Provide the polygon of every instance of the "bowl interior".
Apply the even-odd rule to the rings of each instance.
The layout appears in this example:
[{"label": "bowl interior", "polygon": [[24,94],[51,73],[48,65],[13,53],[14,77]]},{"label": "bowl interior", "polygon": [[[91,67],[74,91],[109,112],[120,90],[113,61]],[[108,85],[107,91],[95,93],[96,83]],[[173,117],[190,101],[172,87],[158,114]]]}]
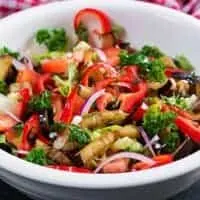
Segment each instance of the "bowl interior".
[{"label": "bowl interior", "polygon": [[[146,44],[152,44],[157,46],[169,55],[173,56],[182,53],[189,57],[196,68],[200,64],[199,50],[200,36],[200,24],[197,20],[183,14],[158,6],[138,2],[134,2],[126,0],[119,0],[111,1],[103,0],[99,1],[87,0],[89,1],[75,0],[77,1],[54,3],[49,5],[27,10],[19,14],[8,17],[0,22],[0,46],[5,45],[16,50],[23,48],[36,31],[41,28],[52,27],[65,27],[69,36],[73,34],[73,17],[78,10],[84,7],[92,7],[101,9],[105,12],[117,23],[125,27],[127,34],[127,40],[136,47],[140,47]],[[198,168],[198,159],[200,162],[199,152],[173,164],[159,168],[131,174],[121,175],[96,175],[97,179],[92,175],[87,175],[87,185],[85,182],[86,175],[68,174],[63,180],[63,173],[55,170],[52,177],[52,170],[43,168],[32,164],[27,163],[17,158],[10,156],[6,156],[4,152],[0,151],[0,156],[1,160],[0,167],[6,168],[14,173],[34,179],[58,184],[85,187],[108,187],[143,184],[180,175]],[[114,176],[118,179],[113,179],[108,182],[109,176]],[[15,167],[14,169],[10,163],[14,163]],[[195,69],[200,73],[200,68]],[[66,177],[70,176],[70,181]],[[35,173],[30,173],[34,170]]]},{"label": "bowl interior", "polygon": [[182,53],[186,55],[191,59],[195,66],[198,66],[200,61],[199,56],[199,43],[200,37],[199,30],[200,26],[194,25],[196,19],[192,20],[187,16],[183,14],[179,14],[177,18],[177,12],[168,9],[164,9],[159,6],[155,6],[128,1],[130,2],[121,4],[120,1],[114,1],[107,2],[106,0],[96,1],[96,2],[91,1],[85,2],[77,1],[78,3],[67,2],[61,3],[55,3],[51,6],[38,8],[26,11],[22,14],[13,16],[4,21],[0,26],[0,45],[5,44],[12,48],[19,49],[26,44],[26,43],[38,29],[49,27],[64,27],[70,36],[73,32],[73,17],[78,10],[83,7],[93,7],[104,10],[111,17],[113,21],[125,27],[127,34],[127,40],[136,47],[140,47],[145,44],[153,44],[159,47],[169,55],[174,55]]}]

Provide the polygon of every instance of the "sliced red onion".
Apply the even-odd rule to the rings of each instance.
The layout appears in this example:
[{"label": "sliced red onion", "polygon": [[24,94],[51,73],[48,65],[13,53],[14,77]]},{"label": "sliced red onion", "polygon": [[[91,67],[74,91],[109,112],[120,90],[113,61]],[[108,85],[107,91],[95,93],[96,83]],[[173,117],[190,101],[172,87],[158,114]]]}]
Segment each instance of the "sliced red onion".
[{"label": "sliced red onion", "polygon": [[26,68],[25,64],[22,63],[15,59],[14,58],[12,62],[13,66],[17,69],[15,70],[21,71],[26,69]]},{"label": "sliced red onion", "polygon": [[109,157],[105,160],[95,169],[94,173],[96,173],[100,172],[103,167],[109,163],[115,160],[123,158],[129,158],[131,159],[140,161],[148,164],[149,165],[154,165],[155,163],[155,161],[148,157],[144,156],[144,155],[132,152],[121,152]]},{"label": "sliced red onion", "polygon": [[190,0],[189,3],[186,4],[182,9],[183,12],[188,13],[191,11],[192,11],[192,8],[193,10],[198,2],[198,0]]},{"label": "sliced red onion", "polygon": [[146,144],[153,156],[155,156],[156,155],[154,150],[149,139],[149,138],[147,134],[142,127],[138,127],[139,130]]},{"label": "sliced red onion", "polygon": [[105,89],[101,89],[103,90],[100,90],[91,95],[86,102],[82,109],[81,114],[81,115],[86,114],[88,113],[92,106],[98,98],[105,94]]},{"label": "sliced red onion", "polygon": [[99,57],[101,61],[106,62],[107,60],[107,58],[105,54],[101,49],[95,48],[94,49]]}]

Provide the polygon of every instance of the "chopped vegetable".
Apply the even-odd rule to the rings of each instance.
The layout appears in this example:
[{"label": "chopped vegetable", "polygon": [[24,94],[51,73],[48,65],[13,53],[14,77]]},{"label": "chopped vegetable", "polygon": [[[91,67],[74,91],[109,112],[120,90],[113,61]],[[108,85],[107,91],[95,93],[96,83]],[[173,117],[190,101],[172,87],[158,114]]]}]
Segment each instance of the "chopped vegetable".
[{"label": "chopped vegetable", "polygon": [[155,58],[159,58],[165,55],[159,50],[161,49],[157,48],[159,47],[146,45],[142,48],[141,53],[144,54],[146,56]]},{"label": "chopped vegetable", "polygon": [[147,56],[140,52],[138,52],[134,54],[129,54],[125,51],[122,51],[120,55],[120,59],[121,63],[122,66],[131,65],[139,65],[137,66],[141,67],[142,73],[146,76],[148,80],[157,82],[161,82],[165,81],[166,78],[165,73],[165,66],[161,60],[157,59],[151,61]]},{"label": "chopped vegetable", "polygon": [[36,34],[36,40],[39,44],[43,44],[47,47],[49,51],[65,51],[67,46],[68,39],[65,32],[64,28],[57,28],[53,29],[43,29],[39,30]]},{"label": "chopped vegetable", "polygon": [[49,91],[44,91],[42,94],[32,97],[28,104],[29,113],[30,112],[40,112],[46,110],[50,110],[51,108],[51,95]]},{"label": "chopped vegetable", "polygon": [[55,75],[53,78],[55,82],[56,86],[57,86],[59,91],[62,96],[68,96],[71,90],[73,83],[73,82],[75,79],[77,75],[77,69],[75,64],[70,64],[68,67],[68,79],[66,80],[62,80],[59,76]]},{"label": "chopped vegetable", "polygon": [[8,92],[8,87],[5,81],[1,80],[0,81],[0,93],[5,94],[9,93]]},{"label": "chopped vegetable", "polygon": [[150,136],[153,136],[159,133],[166,127],[170,124],[174,122],[173,121],[175,118],[175,114],[171,112],[168,112],[162,113],[159,107],[160,106],[155,105],[151,105],[153,106],[150,106],[144,117],[143,126],[144,128]]},{"label": "chopped vegetable", "polygon": [[189,106],[186,99],[187,98],[175,96],[167,97],[164,96],[162,97],[166,104],[173,105],[186,110],[190,107]]},{"label": "chopped vegetable", "polygon": [[36,149],[32,149],[28,154],[25,159],[29,162],[31,162],[35,164],[42,165],[43,165],[43,166],[48,164],[48,162],[49,162],[46,154],[44,150],[45,149],[39,148],[34,148]]},{"label": "chopped vegetable", "polygon": [[190,71],[194,68],[193,67],[189,60],[183,55],[179,55],[175,57],[175,64],[180,68],[186,71]]},{"label": "chopped vegetable", "polygon": [[73,142],[73,141],[77,142],[80,146],[83,146],[89,143],[90,141],[90,136],[88,132],[84,129],[83,129],[76,125],[70,125],[69,128],[70,132],[69,136],[69,140]]},{"label": "chopped vegetable", "polygon": [[124,138],[119,138],[111,147],[112,151],[118,151],[122,150],[130,152],[135,152],[142,153],[144,149],[143,150],[143,146],[135,139],[132,139],[128,137],[122,137]]},{"label": "chopped vegetable", "polygon": [[17,58],[19,57],[19,53],[17,52],[15,52],[4,46],[4,48],[3,46],[0,50],[0,56],[3,56],[8,55],[12,57]]}]

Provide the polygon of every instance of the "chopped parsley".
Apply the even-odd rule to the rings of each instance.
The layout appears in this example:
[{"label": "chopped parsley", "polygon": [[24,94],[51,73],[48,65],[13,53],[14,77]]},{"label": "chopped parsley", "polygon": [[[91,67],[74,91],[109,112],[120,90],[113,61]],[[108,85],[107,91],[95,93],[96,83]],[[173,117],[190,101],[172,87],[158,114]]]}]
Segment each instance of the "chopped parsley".
[{"label": "chopped parsley", "polygon": [[178,67],[186,71],[190,71],[194,68],[193,67],[189,60],[183,55],[179,55],[175,57],[175,63],[177,66]]},{"label": "chopped parsley", "polygon": [[88,130],[83,129],[76,125],[70,125],[69,128],[70,133],[69,136],[69,141],[76,142],[81,146],[83,146],[89,143],[91,139],[90,140],[90,136],[88,132],[86,131]]},{"label": "chopped parsley", "polygon": [[28,154],[25,159],[29,162],[30,162],[40,165],[44,166],[48,164],[49,162],[49,161],[45,152],[43,148],[35,148],[31,150]]},{"label": "chopped parsley", "polygon": [[47,47],[49,51],[65,51],[67,46],[68,39],[65,32],[64,28],[55,28],[53,29],[40,29],[36,34],[36,40],[39,44],[43,44]]},{"label": "chopped parsley", "polygon": [[4,46],[5,47],[0,48],[0,56],[10,55],[11,56],[15,58],[18,58],[20,54],[17,52],[13,51],[10,49]]},{"label": "chopped parsley", "polygon": [[1,80],[0,81],[0,93],[4,94],[4,95],[8,93],[8,86],[5,81]]},{"label": "chopped parsley", "polygon": [[28,104],[28,108],[29,112],[40,112],[46,110],[50,110],[52,108],[51,105],[51,96],[49,91],[45,91],[39,95],[33,96],[29,102]]}]

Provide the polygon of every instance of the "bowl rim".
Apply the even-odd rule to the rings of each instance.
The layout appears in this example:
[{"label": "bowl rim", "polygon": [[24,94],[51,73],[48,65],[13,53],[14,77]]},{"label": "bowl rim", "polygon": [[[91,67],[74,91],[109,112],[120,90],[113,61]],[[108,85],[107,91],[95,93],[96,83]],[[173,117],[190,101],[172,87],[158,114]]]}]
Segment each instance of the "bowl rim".
[{"label": "bowl rim", "polygon": [[[67,172],[51,169],[33,164],[18,158],[0,150],[0,168],[10,173],[36,181],[43,183],[60,186],[80,188],[100,189],[109,188],[130,187],[144,185],[171,179],[178,177],[196,170],[200,168],[199,164],[200,160],[200,150],[186,157],[171,164],[155,168],[137,172],[132,172],[120,174],[84,174]],[[198,27],[200,31],[200,22],[192,17],[182,13],[174,11],[174,10],[151,4],[143,2],[136,2],[128,0],[120,1],[122,0],[115,0],[113,4],[112,1],[101,0],[101,3],[106,4],[122,6],[128,2],[130,6],[134,6],[146,12],[155,12],[159,15],[163,14],[164,15],[169,18],[180,20],[183,22],[188,23],[192,26]],[[95,1],[91,0],[84,1],[80,0],[75,1],[57,2],[28,9],[24,11],[17,13],[5,18],[0,21],[0,27],[8,23],[13,23],[21,18],[41,12],[45,10],[52,10],[57,9],[62,6],[66,4],[69,6],[78,6],[88,7],[89,4],[91,8],[92,7],[99,4],[100,2]]]}]

